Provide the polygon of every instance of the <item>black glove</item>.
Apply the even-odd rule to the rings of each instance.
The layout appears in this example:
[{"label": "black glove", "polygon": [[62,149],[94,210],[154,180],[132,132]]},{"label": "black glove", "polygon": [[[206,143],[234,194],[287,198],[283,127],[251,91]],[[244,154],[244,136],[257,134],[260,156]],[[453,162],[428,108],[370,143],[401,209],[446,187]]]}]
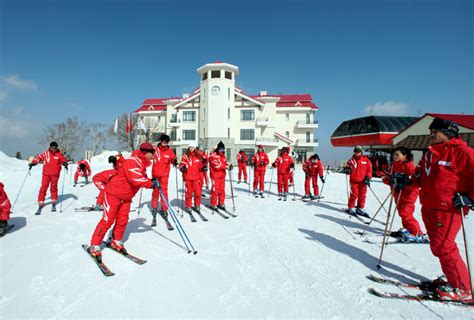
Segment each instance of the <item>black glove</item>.
[{"label": "black glove", "polygon": [[233,168],[233,164],[230,164],[229,166],[229,170],[233,170],[234,166]]},{"label": "black glove", "polygon": [[345,174],[350,174],[352,170],[351,169],[350,167],[344,167],[342,171],[341,172]]},{"label": "black glove", "polygon": [[208,167],[207,166],[203,166],[202,169],[203,172],[207,172],[208,171]]},{"label": "black glove", "polygon": [[180,171],[184,173],[185,172],[187,171],[187,167],[185,166],[181,166],[180,169]]},{"label": "black glove", "polygon": [[462,195],[458,193],[454,196],[453,201],[453,203],[454,207],[459,208],[468,207],[472,210],[474,210],[474,201],[467,196]]},{"label": "black glove", "polygon": [[395,181],[395,190],[398,192],[400,192],[404,187],[410,183],[410,179],[409,176],[403,173],[394,173],[391,177],[391,179]]},{"label": "black glove", "polygon": [[160,188],[161,186],[159,182],[156,178],[153,178],[152,181],[153,187],[156,188]]},{"label": "black glove", "polygon": [[294,163],[291,163],[289,167],[293,169],[295,167]]},{"label": "black glove", "polygon": [[311,175],[307,172],[305,172],[305,178],[309,178],[310,176]]},{"label": "black glove", "polygon": [[370,178],[367,176],[366,176],[363,181],[364,184],[368,186],[370,186]]},{"label": "black glove", "polygon": [[276,162],[272,163],[272,167],[276,168],[274,167],[276,167],[276,163],[274,163]]},{"label": "black glove", "polygon": [[261,161],[260,164],[260,166],[265,166],[265,162],[263,161]]},{"label": "black glove", "polygon": [[63,162],[62,164],[65,169],[68,170],[68,163],[67,162]]},{"label": "black glove", "polygon": [[323,184],[325,183],[325,180],[323,176],[320,176],[320,179]]},{"label": "black glove", "polygon": [[177,158],[175,158],[172,163],[173,166],[176,167],[178,166],[178,162]]},{"label": "black glove", "polygon": [[37,163],[29,163],[28,166],[30,170],[32,167],[37,165]]}]

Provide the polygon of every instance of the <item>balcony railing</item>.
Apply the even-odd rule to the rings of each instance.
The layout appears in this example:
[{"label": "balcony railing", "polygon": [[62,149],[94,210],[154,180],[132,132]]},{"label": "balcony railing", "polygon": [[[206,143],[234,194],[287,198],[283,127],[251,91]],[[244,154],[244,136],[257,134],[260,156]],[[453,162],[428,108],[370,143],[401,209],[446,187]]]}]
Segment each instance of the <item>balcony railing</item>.
[{"label": "balcony railing", "polygon": [[297,139],[296,141],[296,145],[299,146],[318,146],[319,144],[319,140],[316,138],[312,138],[314,139]]},{"label": "balcony railing", "polygon": [[320,125],[319,124],[317,120],[311,121],[304,120],[300,121],[297,121],[296,127],[297,126],[299,128],[316,128]]},{"label": "balcony railing", "polygon": [[256,125],[259,126],[265,126],[269,124],[269,118],[267,117],[258,117],[256,120]]}]

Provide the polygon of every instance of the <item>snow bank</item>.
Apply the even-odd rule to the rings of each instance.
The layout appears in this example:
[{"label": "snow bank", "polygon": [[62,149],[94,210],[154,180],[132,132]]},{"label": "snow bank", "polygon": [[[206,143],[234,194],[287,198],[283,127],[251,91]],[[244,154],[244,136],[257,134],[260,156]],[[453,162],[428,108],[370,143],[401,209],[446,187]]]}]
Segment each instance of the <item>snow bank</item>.
[{"label": "snow bank", "polygon": [[[108,163],[108,158],[111,156],[117,155],[118,153],[118,151],[104,151],[104,152],[91,158],[90,164],[101,164]],[[122,155],[126,157],[128,157],[132,154],[129,152],[122,152]]]},{"label": "snow bank", "polygon": [[10,157],[4,153],[5,152],[0,151],[0,167],[2,172],[7,171],[14,171],[23,169],[27,168],[27,161],[25,160],[20,160],[13,157]]}]

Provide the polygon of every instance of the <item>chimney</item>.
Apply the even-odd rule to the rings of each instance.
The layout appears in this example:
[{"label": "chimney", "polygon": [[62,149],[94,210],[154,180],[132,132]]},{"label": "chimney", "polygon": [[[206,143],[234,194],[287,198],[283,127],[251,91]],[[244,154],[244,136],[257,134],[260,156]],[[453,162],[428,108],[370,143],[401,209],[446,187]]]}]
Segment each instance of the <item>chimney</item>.
[{"label": "chimney", "polygon": [[267,96],[268,92],[266,91],[260,91],[260,94],[258,95],[263,96]]}]

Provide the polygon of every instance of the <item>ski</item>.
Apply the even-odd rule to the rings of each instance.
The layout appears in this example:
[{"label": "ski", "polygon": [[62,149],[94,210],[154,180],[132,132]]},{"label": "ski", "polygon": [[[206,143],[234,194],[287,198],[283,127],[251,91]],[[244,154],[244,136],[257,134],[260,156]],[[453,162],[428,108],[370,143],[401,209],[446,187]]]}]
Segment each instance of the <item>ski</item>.
[{"label": "ski", "polygon": [[414,282],[410,283],[406,282],[402,282],[397,280],[388,279],[376,276],[376,275],[371,274],[367,276],[367,280],[368,279],[375,282],[383,284],[394,285],[398,287],[413,288],[419,289],[425,291],[429,291],[434,292],[436,288],[436,285],[431,281]]},{"label": "ski", "polygon": [[467,303],[459,301],[445,300],[441,300],[437,295],[432,292],[426,292],[419,294],[414,295],[393,293],[379,291],[374,288],[368,288],[368,292],[378,297],[390,299],[410,300],[413,301],[431,301],[467,307],[474,307],[474,303]]},{"label": "ski", "polygon": [[156,216],[153,216],[152,218],[151,227],[155,227],[157,224]]},{"label": "ski", "polygon": [[126,251],[125,252],[119,251],[114,248],[110,245],[110,242],[105,242],[107,248],[111,249],[111,250],[116,252],[130,260],[140,265],[141,265],[147,262],[147,261],[130,254]]},{"label": "ski", "polygon": [[174,229],[174,228],[171,224],[168,219],[165,219],[165,225],[169,231],[175,230]]},{"label": "ski", "polygon": [[222,218],[226,219],[230,218],[229,217],[223,214],[220,210],[221,209],[214,209],[216,210],[212,209],[213,208],[209,205],[204,205],[208,208],[213,212],[215,212],[221,216]]},{"label": "ski", "polygon": [[95,211],[99,211],[99,212],[103,210],[97,210],[95,206],[84,206],[86,207],[75,208],[74,210],[77,212],[86,212]]},{"label": "ski", "polygon": [[6,229],[4,229],[3,233],[0,234],[0,238],[4,237],[10,230],[14,228],[15,224],[11,224],[7,226]]},{"label": "ski", "polygon": [[192,211],[193,210],[198,214],[202,221],[203,220],[205,222],[206,222],[209,220],[205,217],[204,217],[200,211],[199,209],[199,211],[194,208],[196,207],[192,207]]},{"label": "ski", "polygon": [[191,211],[189,212],[187,212],[190,217],[191,222],[197,222],[197,221],[193,215]]},{"label": "ski", "polygon": [[101,258],[97,258],[92,255],[89,250],[90,246],[86,244],[83,244],[82,247],[92,259],[96,264],[105,276],[111,276],[116,275],[103,263]]},{"label": "ski", "polygon": [[54,203],[52,206],[51,212],[56,212],[57,211],[56,206]]},{"label": "ski", "polygon": [[218,210],[220,210],[224,212],[228,215],[234,218],[238,217],[237,216],[236,214],[235,216],[235,214],[231,212],[226,209],[225,210],[223,209],[219,209],[218,207]]},{"label": "ski", "polygon": [[349,209],[345,208],[341,208],[342,211],[348,215],[350,216],[348,217],[354,217],[360,221],[364,223],[366,222],[366,221],[356,214],[352,215],[354,214],[349,213]]}]

